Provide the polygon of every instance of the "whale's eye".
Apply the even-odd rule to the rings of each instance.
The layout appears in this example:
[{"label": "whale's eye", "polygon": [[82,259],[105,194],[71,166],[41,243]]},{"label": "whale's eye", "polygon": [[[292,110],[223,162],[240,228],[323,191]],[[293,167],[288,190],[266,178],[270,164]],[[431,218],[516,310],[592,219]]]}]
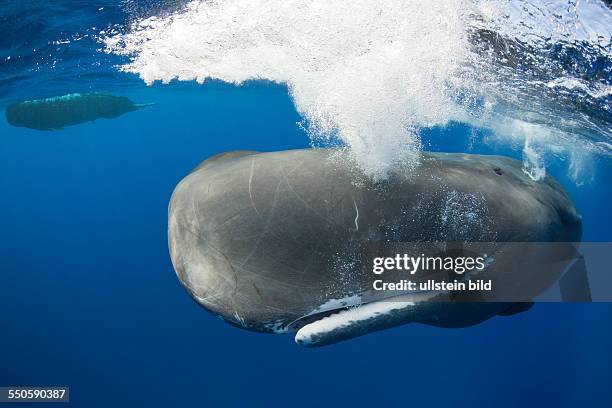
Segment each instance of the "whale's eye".
[{"label": "whale's eye", "polygon": [[503,173],[503,171],[498,167],[494,167],[493,170],[497,175],[502,175]]}]

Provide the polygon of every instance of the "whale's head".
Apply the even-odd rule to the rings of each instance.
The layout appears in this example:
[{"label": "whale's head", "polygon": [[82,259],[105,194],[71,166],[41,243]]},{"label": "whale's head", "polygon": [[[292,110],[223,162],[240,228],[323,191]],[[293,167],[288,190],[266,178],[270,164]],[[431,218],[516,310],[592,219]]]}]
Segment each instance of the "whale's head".
[{"label": "whale's head", "polygon": [[368,294],[374,276],[368,266],[372,252],[393,243],[412,242],[576,242],[581,238],[581,220],[568,196],[552,178],[535,182],[522,172],[520,163],[508,158],[457,154],[424,154],[417,170],[394,169],[387,180],[373,181],[364,176],[336,151],[307,149],[269,153],[238,152],[217,156],[199,166],[176,186],[169,207],[169,248],[173,264],[180,282],[197,303],[234,325],[261,332],[298,332],[297,341],[304,345],[323,344],[411,321],[453,327],[474,324],[503,311],[499,304],[440,304],[431,293],[399,299],[392,298],[374,299]]}]

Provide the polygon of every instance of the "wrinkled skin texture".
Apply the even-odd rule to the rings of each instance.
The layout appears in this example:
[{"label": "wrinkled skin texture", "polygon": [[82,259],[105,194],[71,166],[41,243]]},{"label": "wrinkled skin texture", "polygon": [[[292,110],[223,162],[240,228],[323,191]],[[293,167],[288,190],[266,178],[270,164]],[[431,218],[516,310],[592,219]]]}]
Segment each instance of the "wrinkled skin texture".
[{"label": "wrinkled skin texture", "polygon": [[[458,154],[424,153],[416,169],[394,168],[387,180],[377,182],[364,177],[342,152],[324,149],[307,149],[273,153],[233,152],[213,157],[199,166],[176,187],[169,206],[169,246],[173,264],[180,282],[199,304],[231,323],[252,330],[266,332],[293,331],[300,327],[299,321],[330,300],[347,298],[363,290],[363,276],[360,272],[364,244],[393,242],[438,241],[528,242],[549,241],[580,241],[581,221],[564,190],[551,178],[536,182],[523,173],[519,162],[505,157]],[[369,322],[370,326],[389,327],[408,322],[418,322],[445,327],[461,327],[474,324],[508,310],[511,306],[501,303],[439,303],[429,301],[417,302],[410,309],[395,313],[384,322]]]}]

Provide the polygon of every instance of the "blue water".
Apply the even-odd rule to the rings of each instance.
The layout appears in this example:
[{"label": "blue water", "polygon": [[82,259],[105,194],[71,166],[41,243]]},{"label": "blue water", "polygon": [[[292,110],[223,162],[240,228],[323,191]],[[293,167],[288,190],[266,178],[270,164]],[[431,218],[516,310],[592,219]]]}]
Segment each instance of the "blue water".
[{"label": "blue water", "polygon": [[[320,349],[302,349],[294,344],[292,337],[251,333],[229,326],[196,305],[177,282],[167,250],[167,205],[174,186],[198,163],[217,152],[238,149],[266,151],[308,147],[311,140],[297,124],[300,120],[284,86],[254,82],[238,87],[213,82],[202,86],[189,83],[145,87],[133,76],[114,71],[112,57],[96,53],[96,42],[90,39],[55,54],[44,42],[81,33],[96,25],[119,24],[129,19],[118,2],[10,2],[0,5],[0,97],[3,105],[16,100],[87,90],[107,90],[156,105],[110,120],[101,120],[50,133],[12,127],[0,121],[0,386],[70,386],[73,407],[143,406],[250,406],[497,406],[612,407],[612,339],[612,304],[539,304],[526,313],[510,317],[499,317],[470,328],[451,330],[411,324]],[[580,185],[568,177],[562,162],[547,169],[566,187],[584,218],[584,241],[611,241],[612,221],[610,216],[612,160],[595,156],[591,164],[592,179]],[[520,158],[520,148],[485,144],[486,136],[458,123],[423,133],[424,145],[431,150],[505,154]],[[51,53],[37,69],[33,46]],[[142,11],[158,7],[150,2]]]}]

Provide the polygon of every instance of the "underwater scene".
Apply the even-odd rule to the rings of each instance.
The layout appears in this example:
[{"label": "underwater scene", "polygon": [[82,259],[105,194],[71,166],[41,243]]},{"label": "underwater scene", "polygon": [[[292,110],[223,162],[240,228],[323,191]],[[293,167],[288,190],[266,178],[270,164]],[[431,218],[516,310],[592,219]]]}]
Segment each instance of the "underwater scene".
[{"label": "underwater scene", "polygon": [[[22,0],[0,0],[0,403],[55,407],[60,402],[79,407],[139,406],[268,407],[385,406],[612,407],[612,245],[612,3],[601,0]],[[40,391],[64,388],[66,398]]]}]

